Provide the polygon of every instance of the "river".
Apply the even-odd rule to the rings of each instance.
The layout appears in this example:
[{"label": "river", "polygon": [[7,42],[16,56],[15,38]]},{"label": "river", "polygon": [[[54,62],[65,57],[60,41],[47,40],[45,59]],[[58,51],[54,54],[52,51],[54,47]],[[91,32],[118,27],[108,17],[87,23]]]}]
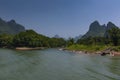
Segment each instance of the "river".
[{"label": "river", "polygon": [[79,54],[74,53],[65,51],[60,51],[57,49],[47,49],[41,50],[25,51],[21,51],[6,49],[0,49],[0,80],[120,80],[120,57],[103,56],[97,55]]}]

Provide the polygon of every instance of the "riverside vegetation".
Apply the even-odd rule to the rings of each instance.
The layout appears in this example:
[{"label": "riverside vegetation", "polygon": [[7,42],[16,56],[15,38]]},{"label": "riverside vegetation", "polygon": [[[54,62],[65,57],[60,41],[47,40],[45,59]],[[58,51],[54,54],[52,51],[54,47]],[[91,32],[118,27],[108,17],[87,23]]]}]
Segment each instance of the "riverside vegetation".
[{"label": "riverside vegetation", "polygon": [[21,32],[15,35],[1,34],[0,37],[0,47],[14,48],[17,47],[32,47],[30,48],[39,47],[63,47],[61,46],[65,45],[66,41],[62,38],[50,38],[43,35],[39,34],[32,30],[27,30],[23,32]]},{"label": "riverside vegetation", "polygon": [[12,48],[21,47],[18,49],[39,49],[39,47],[62,47],[64,44],[65,46],[66,41],[62,38],[50,38],[41,34],[36,33],[34,30],[26,30],[24,26],[20,24],[16,23],[16,21],[15,20],[11,20],[7,22],[0,18],[0,47],[8,48]]},{"label": "riverside vegetation", "polygon": [[110,51],[119,52],[120,52],[120,45],[119,47],[120,43],[120,29],[116,27],[117,28],[111,28],[111,29],[107,31],[109,35],[108,35],[105,37],[89,37],[80,39],[75,43],[74,43],[66,48],[69,50],[71,50],[82,51],[92,53],[97,53],[101,51],[102,52],[106,50],[110,50],[109,51],[110,54]]},{"label": "riverside vegetation", "polygon": [[119,27],[118,27],[114,24],[112,22],[108,22],[108,24],[107,25],[103,24],[105,25],[100,25],[98,21],[94,21],[92,24],[91,22],[88,32],[86,32],[86,34],[81,37],[83,38],[78,39],[77,42],[74,43],[73,41],[73,44],[67,47],[68,50],[78,51],[82,51],[92,53],[102,53],[106,52],[109,53],[113,52],[111,53],[116,53],[116,51],[120,55],[119,51],[120,53],[120,31]]}]

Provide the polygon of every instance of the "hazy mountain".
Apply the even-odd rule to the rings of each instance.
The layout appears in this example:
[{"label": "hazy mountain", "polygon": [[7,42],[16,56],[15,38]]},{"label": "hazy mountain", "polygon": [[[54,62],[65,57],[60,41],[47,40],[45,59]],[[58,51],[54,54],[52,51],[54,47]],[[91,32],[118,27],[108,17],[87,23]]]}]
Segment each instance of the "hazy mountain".
[{"label": "hazy mountain", "polygon": [[21,25],[15,22],[15,20],[12,20],[7,22],[5,21],[0,18],[0,34],[6,33],[7,34],[16,34],[20,32],[25,31],[25,30],[24,26]]},{"label": "hazy mountain", "polygon": [[78,35],[80,36],[76,36],[74,39],[75,42],[80,39],[83,35]]},{"label": "hazy mountain", "polygon": [[93,21],[95,22],[91,23],[88,31],[85,35],[82,36],[82,38],[91,37],[89,36],[94,37],[103,37],[107,35],[108,35],[107,31],[112,28],[114,27],[118,27],[116,25],[111,22],[108,22],[107,27],[104,23],[104,25],[100,25],[98,21]]},{"label": "hazy mountain", "polygon": [[61,38],[59,35],[55,35],[53,38]]}]

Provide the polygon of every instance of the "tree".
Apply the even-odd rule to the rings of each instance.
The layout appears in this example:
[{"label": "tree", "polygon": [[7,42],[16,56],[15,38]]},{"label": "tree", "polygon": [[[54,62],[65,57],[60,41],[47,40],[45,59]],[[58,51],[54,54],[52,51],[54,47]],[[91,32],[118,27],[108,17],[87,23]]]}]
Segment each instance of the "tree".
[{"label": "tree", "polygon": [[41,47],[43,44],[43,37],[45,37],[41,35],[36,33],[35,31],[31,30],[27,30],[24,32],[20,32],[19,34],[15,35],[14,40],[13,38],[14,46],[19,47],[24,47],[22,46],[31,47]]},{"label": "tree", "polygon": [[62,38],[51,38],[50,37],[49,42],[50,47],[64,47],[66,43],[66,41]]},{"label": "tree", "polygon": [[10,47],[12,45],[12,41],[13,37],[12,35],[5,34],[1,34],[0,37],[0,47]]},{"label": "tree", "polygon": [[62,38],[50,38],[43,35],[39,34],[32,30],[27,30],[24,32],[20,32],[19,34],[15,35],[15,37],[13,39],[13,43],[15,47],[61,47],[65,45],[65,40]]},{"label": "tree", "polygon": [[74,39],[73,38],[69,38],[67,41],[67,46],[73,45],[74,43]]},{"label": "tree", "polygon": [[120,39],[120,29],[116,27],[117,28],[113,28],[109,30],[108,29],[109,36],[114,46],[117,46]]}]

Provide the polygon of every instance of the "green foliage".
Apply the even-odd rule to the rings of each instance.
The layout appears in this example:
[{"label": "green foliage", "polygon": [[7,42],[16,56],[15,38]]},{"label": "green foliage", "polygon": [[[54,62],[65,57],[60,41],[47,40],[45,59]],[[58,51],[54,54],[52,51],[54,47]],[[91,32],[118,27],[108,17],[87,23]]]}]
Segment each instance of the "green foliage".
[{"label": "green foliage", "polygon": [[0,36],[0,47],[8,47],[12,45],[12,41],[13,37],[12,35],[2,34]]},{"label": "green foliage", "polygon": [[66,43],[66,41],[62,38],[51,38],[49,41],[50,48],[51,47],[64,47]]},{"label": "green foliage", "polygon": [[104,37],[89,37],[87,38],[83,38],[78,40],[77,42],[78,44],[87,45],[104,45],[109,44],[109,39],[108,39]]},{"label": "green foliage", "polygon": [[13,36],[12,35],[2,34],[0,36],[0,47],[65,47],[66,43],[66,41],[62,38],[50,38],[43,35],[39,34],[32,30],[27,30],[23,32],[20,32],[20,33]]},{"label": "green foliage", "polygon": [[74,39],[73,38],[69,38],[67,41],[66,45],[69,46],[74,44]]},{"label": "green foliage", "polygon": [[115,51],[120,51],[120,46],[116,46],[112,47],[112,50]]},{"label": "green foliage", "polygon": [[117,28],[113,28],[109,30],[108,31],[110,38],[114,46],[117,46],[119,44],[120,38],[120,29],[116,27]]},{"label": "green foliage", "polygon": [[21,47],[19,46],[24,47],[22,46],[31,47],[43,47],[43,41],[44,37],[43,36],[36,33],[35,31],[31,30],[27,30],[24,32],[20,32],[19,34],[15,35],[14,39],[13,40],[14,44],[13,42],[14,46],[18,46]]},{"label": "green foliage", "polygon": [[[99,51],[106,49],[109,47],[113,48],[111,49],[115,51],[120,51],[120,46],[117,45],[120,45],[120,29],[118,27],[114,27],[112,28],[111,27],[108,31],[108,34],[110,34],[106,37],[92,37],[82,38],[77,41],[76,45],[71,45],[68,47],[67,48],[71,50],[75,50],[88,51],[90,52]],[[113,43],[113,47],[112,45]]]}]

